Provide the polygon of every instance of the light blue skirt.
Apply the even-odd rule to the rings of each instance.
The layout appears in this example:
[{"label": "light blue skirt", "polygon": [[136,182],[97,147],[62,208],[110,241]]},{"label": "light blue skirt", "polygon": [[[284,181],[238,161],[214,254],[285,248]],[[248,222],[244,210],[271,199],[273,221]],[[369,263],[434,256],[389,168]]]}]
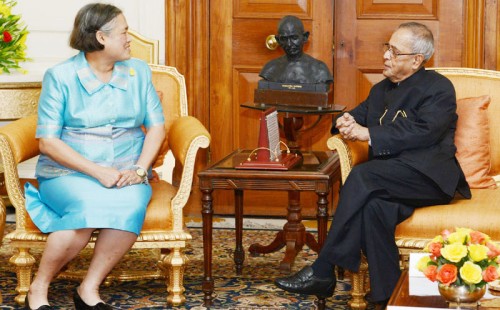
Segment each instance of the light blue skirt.
[{"label": "light blue skirt", "polygon": [[72,230],[86,228],[109,228],[132,232],[138,235],[141,230],[144,220],[147,206],[151,198],[152,192],[150,185],[144,184],[138,184],[121,188],[106,188],[93,178],[81,173],[74,173],[68,175],[47,179],[39,178],[39,189],[28,183],[25,184],[26,207],[28,213],[35,224],[42,232],[47,233],[62,230]]}]

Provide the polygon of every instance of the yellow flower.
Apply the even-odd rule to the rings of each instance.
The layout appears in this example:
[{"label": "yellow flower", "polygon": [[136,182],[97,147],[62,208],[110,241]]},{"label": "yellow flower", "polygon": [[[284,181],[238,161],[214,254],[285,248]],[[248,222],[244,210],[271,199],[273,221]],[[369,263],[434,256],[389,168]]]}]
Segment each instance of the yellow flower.
[{"label": "yellow flower", "polygon": [[136,75],[136,71],[132,68],[130,68],[129,72],[130,76],[135,76]]},{"label": "yellow flower", "polygon": [[462,258],[466,256],[468,251],[466,246],[462,244],[456,243],[452,243],[454,244],[445,245],[445,247],[441,249],[441,253],[444,258],[452,262],[459,262]]},{"label": "yellow flower", "polygon": [[428,262],[431,260],[429,256],[430,255],[426,255],[422,257],[421,257],[419,261],[417,263],[416,267],[420,272],[424,272],[424,271],[427,267]]},{"label": "yellow flower", "polygon": [[472,230],[473,229],[461,227],[456,227],[455,231],[457,232],[466,233],[464,234],[469,234]]},{"label": "yellow flower", "polygon": [[469,233],[462,229],[456,229],[458,230],[454,232],[449,235],[447,239],[450,244],[458,243],[459,244],[464,244],[467,240]]},{"label": "yellow flower", "polygon": [[2,0],[0,3],[0,15],[2,15],[6,17],[7,16],[11,15],[11,11],[10,7],[4,4]]},{"label": "yellow flower", "polygon": [[443,243],[444,239],[443,241],[443,236],[441,235],[437,235],[437,236],[433,238],[431,242],[442,243]]},{"label": "yellow flower", "polygon": [[477,244],[471,244],[469,247],[469,256],[474,262],[478,262],[488,258],[488,254],[489,248],[483,245]]},{"label": "yellow flower", "polygon": [[473,263],[469,261],[468,261],[464,263],[464,264],[460,269],[460,275],[463,281],[468,284],[477,284],[482,281],[482,270],[480,266]]}]

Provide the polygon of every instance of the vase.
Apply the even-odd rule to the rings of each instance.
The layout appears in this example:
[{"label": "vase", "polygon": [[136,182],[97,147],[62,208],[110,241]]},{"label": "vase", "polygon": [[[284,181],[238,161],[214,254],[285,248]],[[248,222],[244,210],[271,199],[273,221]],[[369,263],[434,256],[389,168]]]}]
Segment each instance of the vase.
[{"label": "vase", "polygon": [[448,302],[454,302],[460,305],[460,303],[474,303],[479,301],[484,295],[486,291],[486,285],[478,287],[473,290],[469,290],[469,286],[465,285],[461,286],[453,285],[449,285],[449,286],[439,283],[438,287],[440,295]]}]

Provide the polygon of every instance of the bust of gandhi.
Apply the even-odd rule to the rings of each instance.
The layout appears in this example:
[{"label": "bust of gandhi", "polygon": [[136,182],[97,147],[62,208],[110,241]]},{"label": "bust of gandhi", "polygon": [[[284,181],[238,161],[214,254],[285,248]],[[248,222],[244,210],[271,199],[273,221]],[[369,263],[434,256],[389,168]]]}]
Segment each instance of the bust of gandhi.
[{"label": "bust of gandhi", "polygon": [[328,84],[332,82],[333,78],[328,68],[325,63],[308,55],[303,52],[303,46],[307,41],[309,36],[309,32],[305,32],[303,24],[301,20],[294,16],[285,16],[280,21],[278,25],[278,33],[276,36],[277,41],[286,54],[270,61],[264,66],[259,75],[265,80],[273,82],[284,83],[321,83]]}]

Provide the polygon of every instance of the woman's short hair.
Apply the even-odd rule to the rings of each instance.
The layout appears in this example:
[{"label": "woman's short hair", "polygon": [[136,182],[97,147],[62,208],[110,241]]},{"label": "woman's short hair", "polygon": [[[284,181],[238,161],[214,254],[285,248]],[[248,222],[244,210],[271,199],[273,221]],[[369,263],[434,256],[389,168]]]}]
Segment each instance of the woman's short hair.
[{"label": "woman's short hair", "polygon": [[75,18],[73,29],[71,33],[69,43],[72,48],[82,51],[87,52],[99,51],[104,49],[104,46],[97,41],[96,34],[97,31],[102,31],[108,35],[112,29],[113,24],[111,22],[119,15],[123,12],[118,8],[110,4],[94,3],[90,4],[86,5],[79,10]]}]

